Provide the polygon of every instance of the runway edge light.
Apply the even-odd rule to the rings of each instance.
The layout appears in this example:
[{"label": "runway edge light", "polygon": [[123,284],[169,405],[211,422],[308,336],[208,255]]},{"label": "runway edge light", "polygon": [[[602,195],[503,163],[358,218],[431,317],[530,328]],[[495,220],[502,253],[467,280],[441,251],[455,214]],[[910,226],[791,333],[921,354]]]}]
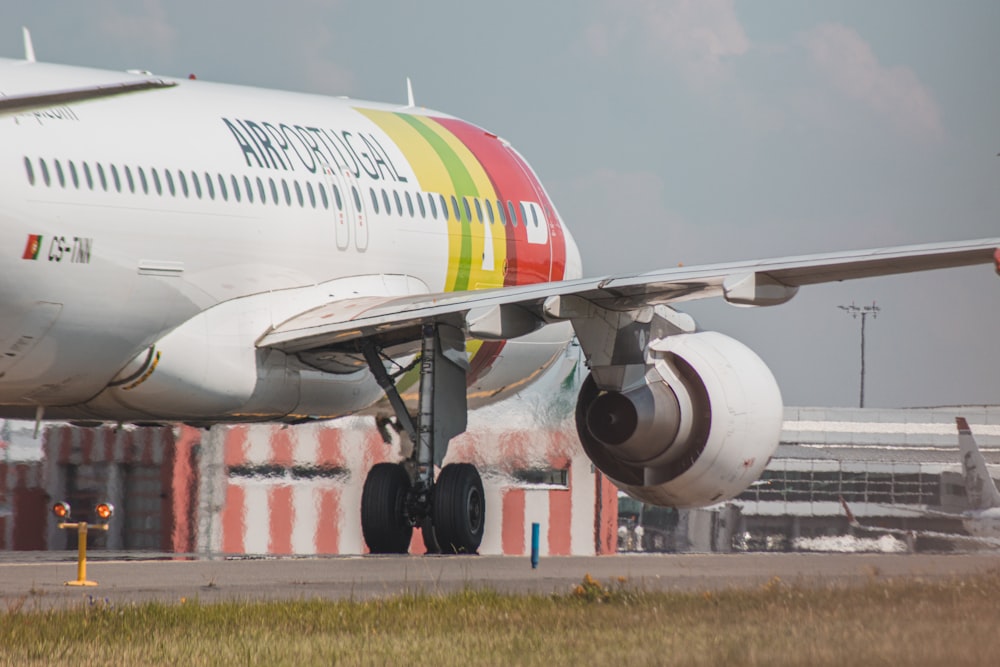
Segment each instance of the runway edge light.
[{"label": "runway edge light", "polygon": [[77,580],[64,582],[69,586],[96,586],[98,582],[87,580],[86,575],[86,555],[88,530],[94,530],[109,531],[108,521],[113,514],[114,508],[111,503],[103,502],[94,507],[94,512],[103,523],[89,524],[85,521],[69,522],[70,512],[70,507],[68,503],[61,501],[53,505],[52,512],[60,521],[58,525],[59,529],[70,529],[77,530],[78,556]]}]

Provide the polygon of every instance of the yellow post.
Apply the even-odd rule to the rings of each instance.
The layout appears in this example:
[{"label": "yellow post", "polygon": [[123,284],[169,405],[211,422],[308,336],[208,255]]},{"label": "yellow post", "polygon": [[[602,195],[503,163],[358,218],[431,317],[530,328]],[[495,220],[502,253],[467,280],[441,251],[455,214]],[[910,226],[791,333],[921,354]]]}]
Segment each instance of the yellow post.
[{"label": "yellow post", "polygon": [[[97,582],[86,580],[86,546],[88,529],[108,531],[109,527],[107,523],[90,525],[86,522],[69,522],[63,521],[58,524],[58,529],[78,529],[78,560],[77,579],[73,581],[67,581],[64,585],[75,586],[97,586]],[[59,501],[52,508],[53,514],[60,519],[70,519],[70,505],[64,501]],[[101,503],[96,506],[95,510],[98,517],[106,522],[110,519],[114,511],[112,503]]]},{"label": "yellow post", "polygon": [[101,524],[90,526],[85,522],[79,522],[77,523],[60,523],[58,528],[65,529],[77,528],[78,532],[78,560],[77,579],[74,581],[68,581],[63,585],[74,586],[98,586],[97,582],[86,580],[86,547],[88,528],[103,530],[108,530],[107,524]]}]

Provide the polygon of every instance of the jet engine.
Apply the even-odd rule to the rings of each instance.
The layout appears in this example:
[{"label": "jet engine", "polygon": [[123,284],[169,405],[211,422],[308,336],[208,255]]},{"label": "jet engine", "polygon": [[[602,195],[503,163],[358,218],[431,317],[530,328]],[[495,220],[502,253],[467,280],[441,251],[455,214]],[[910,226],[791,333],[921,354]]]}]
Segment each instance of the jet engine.
[{"label": "jet engine", "polygon": [[[577,429],[583,445],[594,465],[634,498],[652,504],[682,508],[705,506],[733,498],[757,480],[778,445],[783,415],[780,392],[773,376],[762,360],[744,344],[715,331],[672,335],[652,340],[646,349],[644,371],[637,380],[615,388],[600,388],[593,372],[582,385],[576,408]],[[607,366],[600,376],[609,376]],[[625,368],[617,376],[626,376]]]}]

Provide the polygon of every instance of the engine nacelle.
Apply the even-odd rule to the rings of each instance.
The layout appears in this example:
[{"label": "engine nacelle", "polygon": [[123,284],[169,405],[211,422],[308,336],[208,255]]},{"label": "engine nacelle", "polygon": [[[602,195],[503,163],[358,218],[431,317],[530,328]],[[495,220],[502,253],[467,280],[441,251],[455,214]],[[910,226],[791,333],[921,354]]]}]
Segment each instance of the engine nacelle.
[{"label": "engine nacelle", "polygon": [[757,480],[779,443],[783,414],[780,392],[771,372],[757,354],[741,343],[716,331],[674,335],[654,340],[648,345],[646,372],[641,381],[616,391],[602,390],[590,375],[581,389],[576,410],[577,429],[586,452],[596,466],[626,492],[641,501],[652,504],[682,508],[705,506],[733,498]]}]

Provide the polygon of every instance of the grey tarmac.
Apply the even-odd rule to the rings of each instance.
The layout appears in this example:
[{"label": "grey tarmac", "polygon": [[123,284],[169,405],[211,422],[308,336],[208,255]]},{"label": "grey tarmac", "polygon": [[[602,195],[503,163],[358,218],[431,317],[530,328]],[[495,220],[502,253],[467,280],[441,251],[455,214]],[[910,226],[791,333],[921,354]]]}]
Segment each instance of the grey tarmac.
[{"label": "grey tarmac", "polygon": [[783,582],[814,587],[857,585],[876,579],[921,578],[928,579],[998,571],[1000,556],[994,552],[950,554],[813,554],[787,553],[644,555],[542,558],[538,569],[532,571],[528,557],[480,556],[347,556],[308,558],[180,558],[164,555],[160,560],[148,560],[149,554],[96,554],[88,563],[88,579],[98,582],[96,587],[65,586],[64,581],[76,579],[76,562],[64,552],[7,553],[0,557],[0,604],[25,610],[72,607],[96,603],[122,605],[152,601],[167,603],[274,600],[351,599],[360,600],[417,593],[440,594],[470,588],[520,594],[566,594],[588,574],[609,586],[623,585],[642,590],[712,590],[759,587],[778,576]]}]

